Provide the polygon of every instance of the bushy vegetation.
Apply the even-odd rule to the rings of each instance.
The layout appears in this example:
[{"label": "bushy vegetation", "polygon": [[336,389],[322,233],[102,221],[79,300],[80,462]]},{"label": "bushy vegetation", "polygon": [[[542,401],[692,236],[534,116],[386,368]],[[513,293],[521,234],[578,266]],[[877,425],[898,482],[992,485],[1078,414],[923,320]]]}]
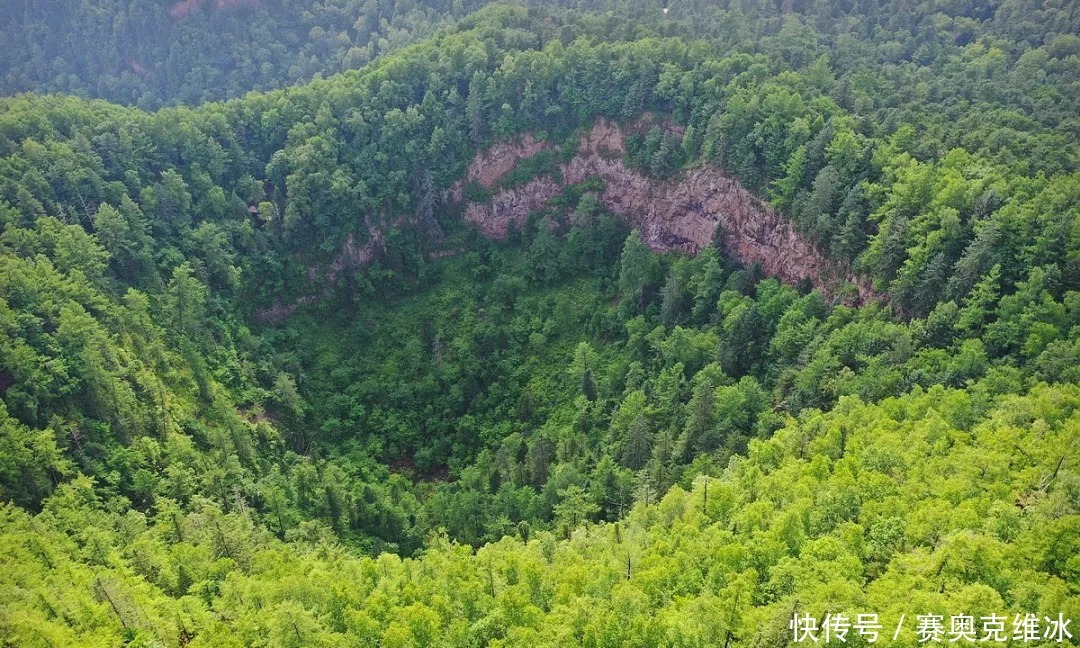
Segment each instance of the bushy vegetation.
[{"label": "bushy vegetation", "polygon": [[[1080,49],[1067,7],[907,3],[852,7],[816,2],[784,12],[743,4],[673,5],[490,6],[450,26],[432,18],[416,36],[442,31],[353,72],[222,103],[153,111],[70,97],[28,95],[0,100],[0,442],[2,641],[12,645],[783,645],[792,611],[904,612],[1080,614],[1080,488],[1076,476],[1080,366],[1080,174],[1076,134]],[[598,201],[599,179],[570,187],[503,242],[484,241],[443,197],[478,149],[525,131],[561,144],[600,117],[632,123],[647,110],[686,129],[681,139],[658,127],[628,141],[627,164],[666,180],[697,164],[718,164],[769,200],[830,255],[871,279],[886,301],[850,307],[803,286],[787,286],[708,247],[695,256],[654,254]],[[137,97],[119,87],[90,93],[146,105],[224,96],[301,79],[269,67],[223,86],[162,87]],[[269,16],[271,7],[214,9],[208,3],[183,20],[232,20]],[[556,152],[544,152],[505,177],[505,187],[556,169]],[[77,90],[89,71],[54,85],[35,80],[28,88]],[[16,38],[3,47],[38,58]],[[423,9],[455,17],[468,7]],[[330,19],[326,4],[303,20]]]},{"label": "bushy vegetation", "polygon": [[484,4],[476,2],[359,2],[355,0],[323,0],[301,3],[278,0],[178,0],[174,2],[127,0],[34,3],[6,0],[0,4],[5,20],[0,29],[5,54],[0,63],[0,91],[6,94],[23,91],[56,92],[110,100],[149,109],[165,105],[192,104],[241,96],[249,91],[279,88],[365,65],[385,53],[427,37]]},{"label": "bushy vegetation", "polygon": [[[995,395],[996,387],[982,380],[964,391],[935,387],[871,405],[846,396],[831,413],[808,411],[750,449],[715,477],[698,479],[635,506],[620,523],[580,524],[570,537],[523,528],[476,552],[438,537],[418,559],[356,557],[314,532],[282,544],[244,509],[227,513],[204,499],[186,513],[165,506],[150,516],[105,499],[86,477],[66,483],[35,518],[9,505],[1,509],[0,550],[8,567],[0,578],[7,602],[4,640],[17,645],[347,646],[526,646],[787,645],[791,612],[876,611],[886,629],[895,627],[901,614],[949,612],[1080,616],[1076,557],[1079,550],[1076,472],[1045,469],[1075,459],[1080,390],[1075,386],[1038,386],[1025,395]],[[896,644],[918,646],[911,630]]]}]

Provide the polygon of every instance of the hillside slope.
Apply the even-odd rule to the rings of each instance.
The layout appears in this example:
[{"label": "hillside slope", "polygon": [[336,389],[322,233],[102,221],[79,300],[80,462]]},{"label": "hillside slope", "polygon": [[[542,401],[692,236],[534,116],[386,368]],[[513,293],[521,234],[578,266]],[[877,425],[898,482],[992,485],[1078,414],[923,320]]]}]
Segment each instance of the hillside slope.
[{"label": "hillside slope", "polygon": [[904,614],[910,617],[894,645],[918,646],[915,614],[997,614],[1010,623],[1016,614],[1080,619],[1080,481],[1074,469],[1080,459],[1080,389],[1039,386],[1026,395],[991,399],[980,384],[965,392],[938,388],[871,405],[847,398],[829,415],[811,411],[733,461],[721,474],[643,501],[621,523],[580,526],[568,540],[526,530],[474,552],[437,538],[420,559],[354,558],[335,545],[314,538],[286,545],[269,538],[245,512],[225,514],[208,502],[186,515],[146,516],[109,510],[86,480],[71,483],[33,523],[23,512],[4,506],[0,550],[6,568],[0,578],[6,612],[0,634],[12,646],[65,645],[298,646],[654,646],[788,646],[790,616],[875,613],[890,636]]},{"label": "hillside slope", "polygon": [[802,7],[683,5],[637,15],[496,4],[359,70],[222,103],[149,111],[71,97],[30,95],[0,99],[0,642],[17,645],[634,645],[780,645],[792,610],[898,613],[1077,615],[1076,403],[1080,369],[1080,149],[1076,134],[1080,51],[1069,7],[907,2]]},{"label": "hillside slope", "polygon": [[[449,189],[448,200],[463,201],[465,182],[474,182],[493,193],[487,201],[468,201],[463,216],[487,236],[504,238],[510,229],[523,227],[529,214],[543,209],[570,185],[580,185],[594,179],[603,183],[598,198],[604,206],[642,232],[643,241],[654,251],[695,253],[719,240],[720,250],[744,265],[758,264],[766,274],[794,284],[807,280],[830,299],[850,281],[855,303],[879,297],[867,281],[856,278],[850,270],[830,259],[811,241],[794,230],[790,223],[721,169],[703,165],[670,182],[659,181],[625,165],[626,137],[619,125],[601,121],[583,135],[571,158],[551,171],[507,189],[497,186],[515,166],[505,167],[508,160],[528,164],[537,155],[554,149],[529,137],[520,142],[503,143],[476,155],[465,178]],[[650,130],[640,121],[632,127],[640,132]],[[674,128],[672,134],[682,139],[685,134]]]}]

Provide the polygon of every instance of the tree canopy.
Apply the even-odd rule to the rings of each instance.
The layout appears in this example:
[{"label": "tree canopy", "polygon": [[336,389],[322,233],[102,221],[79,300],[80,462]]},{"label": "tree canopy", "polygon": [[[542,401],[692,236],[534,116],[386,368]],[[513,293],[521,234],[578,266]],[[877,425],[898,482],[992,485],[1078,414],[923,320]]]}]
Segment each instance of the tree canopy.
[{"label": "tree canopy", "polygon": [[[6,3],[0,88],[37,91],[0,99],[0,642],[20,646],[785,645],[793,614],[877,612],[887,627],[905,613],[1067,615],[1080,621],[1080,413],[1080,162],[1077,136],[1080,33],[1071,7],[1035,2],[655,3],[596,1],[529,4],[186,2],[178,5]],[[696,255],[656,253],[603,203],[601,178],[566,185],[558,175],[568,147],[599,118],[635,125],[646,112],[657,127],[630,133],[622,162],[663,184],[702,164],[720,168],[778,211],[830,259],[866,279],[882,298],[859,306],[806,285],[790,286],[723,253],[723,231]],[[488,189],[471,184],[460,191],[478,203],[540,177],[559,183],[560,192],[501,240],[483,238],[451,196],[479,151],[526,134],[545,146]]]}]

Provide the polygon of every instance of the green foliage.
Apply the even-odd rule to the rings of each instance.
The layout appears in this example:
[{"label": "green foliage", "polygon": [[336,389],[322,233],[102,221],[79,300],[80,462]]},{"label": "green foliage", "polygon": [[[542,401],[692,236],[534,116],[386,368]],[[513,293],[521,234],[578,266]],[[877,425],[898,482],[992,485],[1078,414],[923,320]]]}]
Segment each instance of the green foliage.
[{"label": "green foliage", "polygon": [[[891,623],[912,603],[943,612],[1063,612],[1078,618],[1076,443],[1080,346],[1080,178],[1077,174],[1075,17],[1059,6],[935,7],[909,2],[851,9],[824,2],[777,11],[745,4],[659,8],[628,2],[574,2],[561,7],[495,5],[354,72],[228,102],[150,112],[68,97],[24,95],[0,103],[0,619],[0,642],[13,645],[756,645],[782,642],[791,610],[876,609]],[[97,25],[110,9],[75,4],[53,14],[25,2],[6,26],[6,87],[73,90],[147,106],[238,94],[361,64],[475,8],[467,4],[386,7],[318,2],[300,15],[276,3],[190,3],[191,14],[162,22],[161,6],[114,13],[108,30]],[[482,240],[444,199],[479,147],[529,130],[563,144],[523,162],[491,190],[465,185],[472,201],[554,172],[597,116],[648,127],[628,139],[624,162],[662,180],[696,164],[717,164],[768,199],[826,252],[871,279],[890,302],[853,307],[784,285],[709,248],[692,257],[656,254],[604,208],[599,180],[569,187],[501,243]],[[158,26],[151,44],[134,38],[130,51],[186,73],[139,78],[112,69],[133,24]],[[73,70],[69,51],[84,32],[111,34]],[[227,80],[206,73],[214,56],[243,58]],[[85,30],[59,30],[65,16],[78,16]],[[256,41],[222,39],[240,26]]]},{"label": "green foliage", "polygon": [[[118,510],[85,478],[66,484],[35,519],[9,504],[1,509],[0,551],[7,568],[0,578],[7,613],[0,631],[15,645],[87,645],[122,641],[208,646],[249,645],[262,640],[273,646],[366,644],[467,646],[489,639],[510,646],[558,645],[577,632],[585,645],[717,645],[730,633],[732,645],[751,645],[758,631],[784,636],[793,607],[820,618],[831,610],[875,610],[888,628],[915,603],[930,611],[1011,614],[1033,610],[1041,616],[1080,616],[1075,557],[1079,548],[1075,441],[1080,389],[1039,385],[1025,395],[986,397],[939,387],[872,405],[847,397],[830,414],[808,410],[711,477],[698,477],[688,491],[676,486],[659,501],[638,504],[620,523],[582,526],[570,534],[528,530],[525,541],[508,536],[475,552],[437,536],[420,559],[352,557],[314,528],[287,544],[260,530],[246,511],[223,512],[205,501],[185,514],[165,501],[152,513]],[[597,510],[581,486],[560,488],[556,511],[566,530]],[[901,637],[905,645],[915,645],[913,632]]]},{"label": "green foliage", "polygon": [[0,87],[5,94],[32,90],[89,96],[149,108],[181,103],[191,104],[241,96],[252,90],[268,90],[363,66],[388,52],[429,36],[486,3],[472,2],[412,2],[389,7],[376,4],[326,0],[301,6],[274,0],[234,0],[226,2],[149,2],[142,0],[104,3],[76,2],[56,6],[4,4],[2,11],[9,18],[1,32],[6,56],[0,70]]}]

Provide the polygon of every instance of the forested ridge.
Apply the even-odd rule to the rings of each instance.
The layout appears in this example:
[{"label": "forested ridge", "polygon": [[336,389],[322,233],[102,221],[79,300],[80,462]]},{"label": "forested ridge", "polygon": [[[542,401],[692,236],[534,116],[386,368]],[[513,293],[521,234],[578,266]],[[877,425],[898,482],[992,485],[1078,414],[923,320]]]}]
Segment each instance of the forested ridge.
[{"label": "forested ridge", "polygon": [[5,0],[0,6],[5,21],[0,32],[7,44],[0,68],[0,88],[6,94],[29,91],[58,92],[105,99],[148,108],[237,97],[251,90],[268,90],[362,66],[382,54],[428,36],[482,5],[472,2],[390,2],[333,0],[314,2],[287,2],[279,0],[178,0],[172,3],[147,0],[84,2]]},{"label": "forested ridge", "polygon": [[[25,75],[9,88],[83,92],[145,107],[233,96],[367,63],[357,70],[219,103],[147,111],[97,100],[32,94],[0,99],[0,559],[0,640],[11,646],[786,645],[792,613],[880,612],[886,627],[903,613],[1080,615],[1080,205],[1076,96],[1080,79],[1080,18],[1068,3],[819,3],[773,5],[594,3],[539,7],[498,3],[455,21],[474,7],[416,7],[418,42],[384,55],[381,44],[350,64],[328,55],[296,74],[275,68],[192,75],[182,85],[86,87],[100,58],[54,83]],[[725,170],[780,211],[827,255],[868,280],[882,299],[861,305],[772,278],[723,254],[723,236],[696,255],[656,254],[600,201],[600,178],[569,186],[502,241],[485,240],[446,193],[486,146],[523,135],[562,145],[520,162],[503,186],[551,174],[598,118],[639,125],[644,114],[679,128],[644,128],[628,137],[625,164],[665,183],[702,164]],[[270,3],[194,3],[182,20],[237,20],[272,15]],[[344,32],[355,11],[373,20],[383,8],[322,4],[307,11]],[[83,9],[50,10],[22,5],[25,24]],[[42,56],[13,38],[4,53]],[[490,190],[467,185],[468,200],[486,201]]]}]

